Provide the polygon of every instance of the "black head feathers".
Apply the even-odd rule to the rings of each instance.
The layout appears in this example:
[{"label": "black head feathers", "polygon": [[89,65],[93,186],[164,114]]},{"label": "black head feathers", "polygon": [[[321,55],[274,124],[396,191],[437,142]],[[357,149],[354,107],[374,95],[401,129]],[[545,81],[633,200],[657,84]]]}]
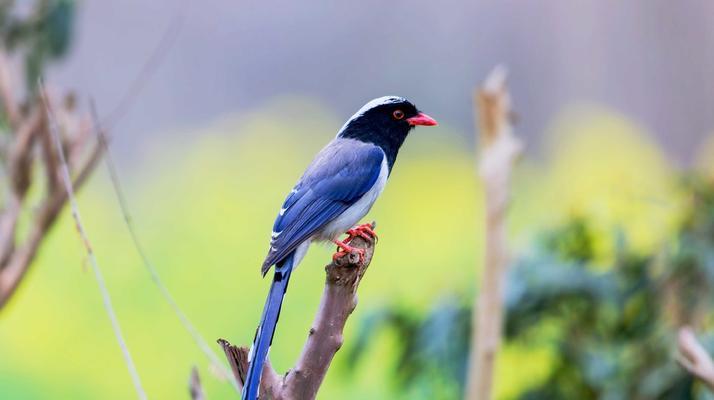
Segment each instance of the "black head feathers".
[{"label": "black head feathers", "polygon": [[403,97],[393,96],[385,96],[373,100],[367,103],[349,119],[338,133],[338,137],[358,140],[379,146],[386,153],[390,171],[395,161],[398,151],[411,129],[418,125],[431,126],[437,124],[435,120],[419,111],[416,106]]}]

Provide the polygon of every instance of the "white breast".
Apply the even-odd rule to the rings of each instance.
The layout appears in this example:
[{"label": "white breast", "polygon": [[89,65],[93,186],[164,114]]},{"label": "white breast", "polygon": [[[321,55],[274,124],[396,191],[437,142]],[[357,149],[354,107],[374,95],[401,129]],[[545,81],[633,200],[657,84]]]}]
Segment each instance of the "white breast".
[{"label": "white breast", "polygon": [[332,240],[338,238],[348,230],[355,226],[369,211],[376,200],[382,192],[386,184],[389,172],[386,154],[383,159],[379,175],[375,183],[370,190],[363,195],[358,201],[351,206],[335,219],[329,223],[313,237],[317,240]]}]

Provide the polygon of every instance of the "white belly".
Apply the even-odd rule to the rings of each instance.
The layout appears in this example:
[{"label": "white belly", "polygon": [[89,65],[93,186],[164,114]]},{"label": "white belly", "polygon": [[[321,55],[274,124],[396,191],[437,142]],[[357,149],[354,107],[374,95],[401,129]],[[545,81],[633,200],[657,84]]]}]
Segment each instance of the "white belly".
[{"label": "white belly", "polygon": [[358,201],[329,223],[312,237],[315,239],[326,241],[336,239],[357,224],[368,212],[385,187],[389,172],[386,154],[382,162],[380,173],[373,187],[361,197]]}]

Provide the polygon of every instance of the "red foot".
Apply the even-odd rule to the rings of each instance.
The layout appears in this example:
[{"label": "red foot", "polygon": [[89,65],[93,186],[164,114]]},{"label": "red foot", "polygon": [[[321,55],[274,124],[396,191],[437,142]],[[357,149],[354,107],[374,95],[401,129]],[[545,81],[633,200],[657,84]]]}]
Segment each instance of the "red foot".
[{"label": "red foot", "polygon": [[361,237],[370,242],[378,240],[378,236],[372,228],[372,224],[367,223],[358,226],[354,228],[347,231],[348,238],[345,239],[344,243],[348,243],[352,241],[356,237]]},{"label": "red foot", "polygon": [[350,246],[346,243],[350,238],[344,240],[346,241],[332,240],[337,245],[340,250],[333,254],[333,261],[337,261],[338,259],[347,255],[351,253],[357,253],[359,256],[359,261],[360,263],[364,262],[365,252],[366,250]]}]

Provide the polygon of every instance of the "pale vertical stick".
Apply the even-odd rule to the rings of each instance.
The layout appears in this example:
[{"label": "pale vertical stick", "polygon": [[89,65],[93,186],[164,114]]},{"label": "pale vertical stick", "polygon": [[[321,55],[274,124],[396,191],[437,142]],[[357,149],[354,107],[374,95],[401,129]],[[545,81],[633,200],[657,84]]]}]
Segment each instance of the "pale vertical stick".
[{"label": "pale vertical stick", "polygon": [[104,307],[109,317],[117,341],[120,347],[128,370],[134,385],[138,398],[142,400],[146,400],[147,396],[142,386],[139,375],[123,336],[120,325],[113,308],[108,290],[100,268],[97,261],[87,234],[82,223],[77,201],[75,195],[69,170],[64,153],[57,123],[44,87],[42,80],[39,80],[38,85],[47,113],[50,131],[57,151],[60,163],[60,170],[62,178],[69,201],[72,215],[74,219],[77,230],[81,238],[87,253],[89,262],[93,270],[102,298]]},{"label": "pale vertical stick", "polygon": [[104,151],[104,158],[124,221],[134,246],[153,282],[177,317],[184,328],[189,334],[199,348],[209,360],[232,385],[239,394],[241,390],[233,375],[219,359],[187,316],[178,305],[168,289],[163,283],[156,269],[150,259],[136,232],[126,199],[124,195],[118,173],[109,148],[107,139],[100,124],[94,101],[91,101],[91,111],[94,127],[98,140]]},{"label": "pale vertical stick", "polygon": [[194,366],[191,370],[189,381],[189,392],[192,400],[207,400],[200,380],[198,369]]},{"label": "pale vertical stick", "polygon": [[505,277],[509,260],[505,218],[509,200],[509,188],[512,168],[523,147],[521,141],[513,135],[511,117],[510,99],[506,86],[506,70],[502,67],[497,67],[486,80],[482,88],[476,91],[475,100],[479,116],[481,151],[478,170],[484,186],[486,211],[485,232],[486,246],[480,292],[473,307],[470,365],[466,398],[470,400],[491,400],[492,394],[495,358],[499,347],[503,321],[503,302]]},{"label": "pale vertical stick", "polygon": [[714,391],[714,361],[707,351],[697,339],[691,327],[684,327],[679,330],[678,337],[678,347],[679,353],[677,359],[681,366],[694,376],[702,381],[712,391]]}]

